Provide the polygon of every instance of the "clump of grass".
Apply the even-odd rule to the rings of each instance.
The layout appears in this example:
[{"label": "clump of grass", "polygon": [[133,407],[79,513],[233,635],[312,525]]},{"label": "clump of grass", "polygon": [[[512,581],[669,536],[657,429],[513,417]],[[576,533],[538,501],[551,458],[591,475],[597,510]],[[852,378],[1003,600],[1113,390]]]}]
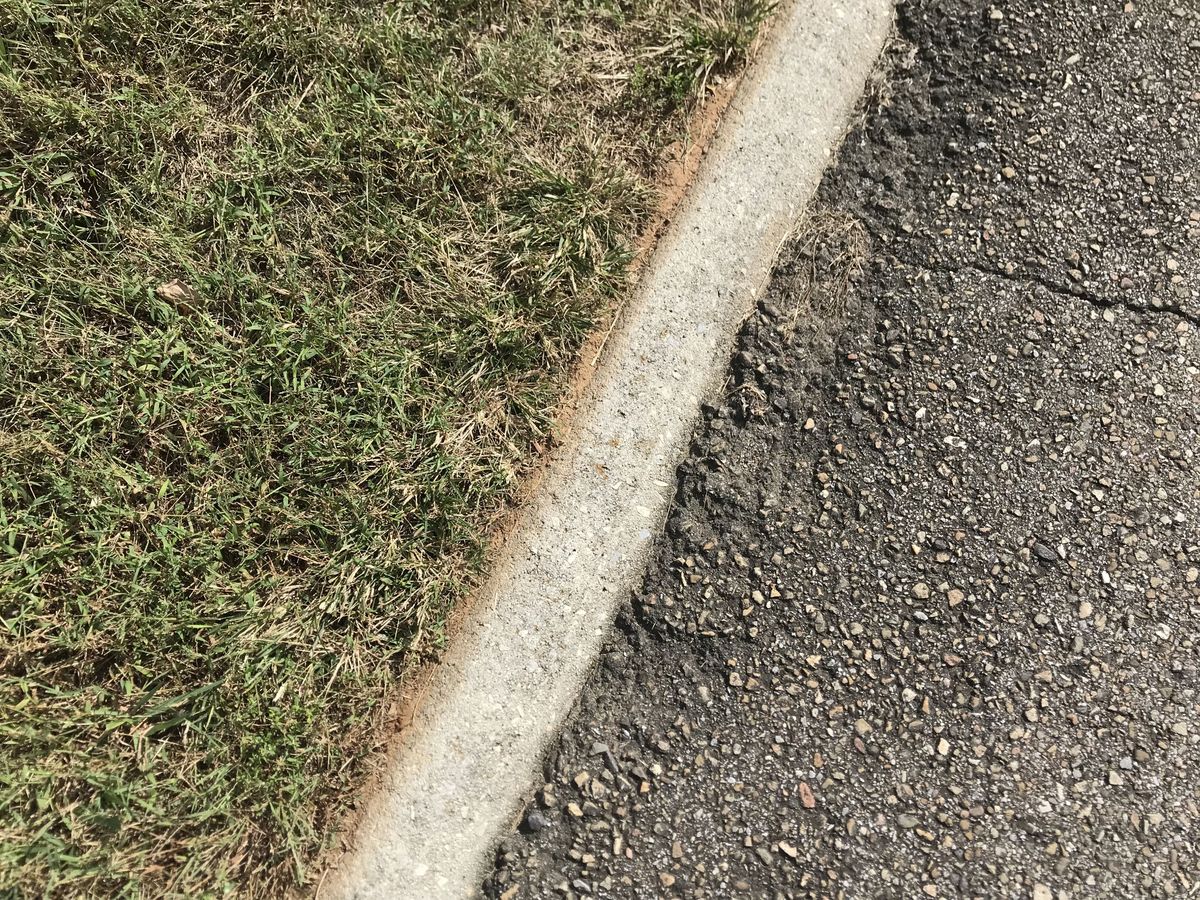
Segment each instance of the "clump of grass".
[{"label": "clump of grass", "polygon": [[[301,883],[345,806],[363,757],[373,746],[387,689],[414,659],[438,645],[448,609],[478,571],[487,531],[550,425],[560,390],[580,345],[623,285],[630,244],[651,208],[654,152],[709,75],[740,60],[762,10],[739,3],[684,0],[565,0],[522,5],[476,0],[356,2],[0,0],[0,705],[0,890],[29,896],[255,894]],[[652,107],[628,101],[642,89],[635,67],[667,58],[682,73]]]},{"label": "clump of grass", "polygon": [[710,10],[702,9],[671,24],[657,45],[647,49],[635,70],[631,85],[631,100],[659,110],[669,110],[683,106],[704,94],[712,78],[734,70],[744,62],[760,25],[776,4],[763,0],[739,0],[731,4],[720,5]]}]

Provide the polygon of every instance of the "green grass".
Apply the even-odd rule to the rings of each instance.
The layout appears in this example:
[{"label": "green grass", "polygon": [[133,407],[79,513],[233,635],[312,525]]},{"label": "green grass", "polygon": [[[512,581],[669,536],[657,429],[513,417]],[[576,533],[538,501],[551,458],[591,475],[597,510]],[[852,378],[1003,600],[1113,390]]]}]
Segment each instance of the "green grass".
[{"label": "green grass", "polygon": [[406,666],[438,646],[448,609],[478,572],[487,535],[525,467],[547,441],[557,400],[580,344],[624,286],[630,245],[652,209],[654,168],[710,77],[739,65],[766,7],[741,0],[399,0],[392,2],[221,0],[0,0],[0,705],[0,893],[30,896],[267,894],[306,883],[381,734],[382,708]]}]

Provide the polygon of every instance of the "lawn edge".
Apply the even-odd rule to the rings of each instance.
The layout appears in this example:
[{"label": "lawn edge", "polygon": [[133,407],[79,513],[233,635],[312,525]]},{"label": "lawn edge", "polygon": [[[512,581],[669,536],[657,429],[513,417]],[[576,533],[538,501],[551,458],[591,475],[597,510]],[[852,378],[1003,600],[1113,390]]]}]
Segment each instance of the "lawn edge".
[{"label": "lawn edge", "polygon": [[[655,184],[662,196],[634,243],[624,291],[584,341],[561,389],[546,453],[529,461],[528,469],[521,472],[518,490],[492,522],[485,540],[483,585],[502,557],[509,539],[522,528],[525,510],[536,498],[556,456],[555,449],[570,444],[574,431],[574,422],[599,367],[609,338],[621,326],[623,313],[676,210],[681,206],[742,79],[744,68],[717,85],[686,122],[687,132],[679,142],[683,153],[667,159]],[[439,669],[442,654],[432,658],[411,661],[390,701],[387,719],[393,732],[385,738],[390,751],[417,717],[431,680]],[[482,593],[478,585],[454,605],[443,627],[445,646],[450,646],[471,615]],[[359,817],[352,814],[343,825],[342,832],[352,831]],[[371,798],[377,785],[366,785],[362,797]],[[765,35],[760,35],[750,53],[755,53]]]},{"label": "lawn edge", "polygon": [[[712,85],[686,118],[684,134],[669,147],[654,183],[659,196],[649,217],[633,241],[624,290],[585,339],[561,388],[546,451],[532,459],[520,474],[516,492],[498,512],[484,535],[483,574],[474,580],[467,593],[453,605],[441,627],[443,648],[451,646],[475,609],[489,574],[497,565],[511,536],[520,531],[527,506],[535,499],[555,457],[554,449],[570,443],[574,420],[600,364],[609,338],[621,324],[622,314],[656,248],[696,176],[748,66],[744,66]],[[376,740],[361,766],[361,784],[348,808],[338,814],[330,845],[309,863],[305,883],[294,888],[288,896],[307,896],[314,883],[321,897],[324,880],[351,848],[350,843],[387,774],[390,760],[399,752],[440,667],[444,650],[404,659],[403,672],[374,715]],[[753,42],[747,57],[753,59],[775,19],[771,16]]]},{"label": "lawn edge", "polygon": [[816,189],[890,30],[892,0],[796,0],[782,7],[739,84],[709,146],[690,148],[703,157],[677,204],[666,203],[660,221],[646,228],[645,263],[607,333],[586,345],[563,407],[570,415],[559,445],[529,483],[526,500],[493,556],[488,576],[456,617],[450,648],[440,663],[416,679],[421,685],[404,705],[412,723],[401,732],[374,794],[366,798],[342,859],[333,859],[317,890],[319,897],[459,897],[472,895],[536,777],[541,757],[569,714],[617,608],[640,579],[648,552],[671,503],[674,469],[686,449],[700,403],[719,389],[736,329],[760,295],[780,246]]}]

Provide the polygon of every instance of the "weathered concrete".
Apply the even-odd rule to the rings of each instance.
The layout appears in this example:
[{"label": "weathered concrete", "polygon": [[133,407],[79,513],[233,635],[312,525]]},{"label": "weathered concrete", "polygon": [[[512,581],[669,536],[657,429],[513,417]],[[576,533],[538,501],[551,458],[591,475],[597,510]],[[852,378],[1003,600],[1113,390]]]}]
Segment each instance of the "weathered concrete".
[{"label": "weathered concrete", "polygon": [[726,366],[733,333],[765,284],[778,248],[820,179],[889,30],[891,0],[800,0],[786,9],[743,83],[674,224],[660,243],[582,404],[570,442],[563,447],[437,676],[382,791],[355,837],[355,850],[327,881],[322,896],[408,898],[462,897],[472,894],[491,861],[492,848],[512,822],[545,750],[571,708],[618,604],[642,575],[645,558],[668,508],[675,466],[685,450],[700,403],[718,384]]}]

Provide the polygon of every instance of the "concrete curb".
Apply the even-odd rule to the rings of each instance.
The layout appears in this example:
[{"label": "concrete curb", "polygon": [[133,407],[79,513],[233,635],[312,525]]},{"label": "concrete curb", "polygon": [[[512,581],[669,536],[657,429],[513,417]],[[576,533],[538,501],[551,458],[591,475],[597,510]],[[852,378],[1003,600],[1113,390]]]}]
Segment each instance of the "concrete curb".
[{"label": "concrete curb", "polygon": [[533,780],[543,753],[568,716],[618,606],[641,576],[651,539],[668,512],[675,467],[685,450],[700,403],[718,387],[728,361],[732,336],[765,284],[779,247],[817,185],[889,30],[892,0],[797,0],[783,13],[735,97],[692,188],[654,254],[582,401],[568,443],[556,454],[539,489],[432,683],[378,796],[367,810],[350,852],[326,882],[322,897],[453,899],[473,894]]}]

